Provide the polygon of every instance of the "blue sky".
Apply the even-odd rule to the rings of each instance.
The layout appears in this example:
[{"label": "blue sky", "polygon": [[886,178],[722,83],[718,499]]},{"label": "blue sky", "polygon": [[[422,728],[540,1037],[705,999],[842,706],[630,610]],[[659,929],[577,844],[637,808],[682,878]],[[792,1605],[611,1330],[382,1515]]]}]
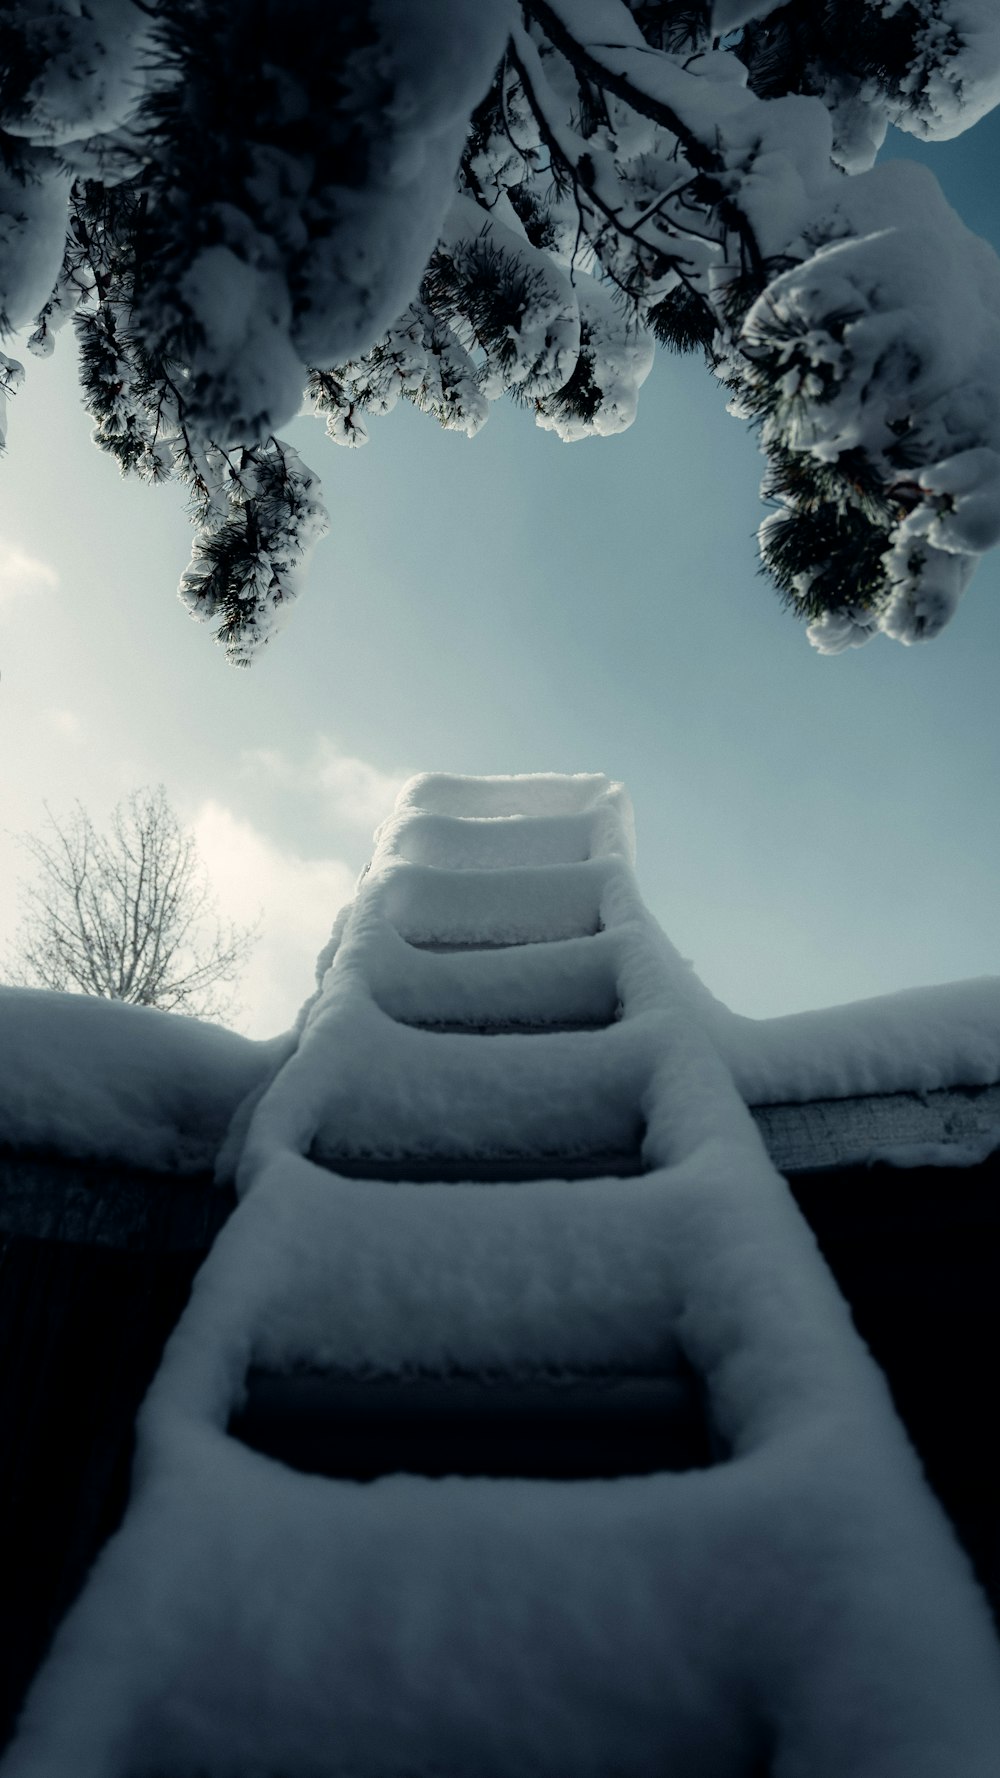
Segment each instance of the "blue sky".
[{"label": "blue sky", "polygon": [[[0,951],[16,920],[15,878],[25,869],[13,836],[79,797],[99,818],[133,785],[160,781],[196,832],[225,908],[242,919],[263,910],[263,939],[245,985],[245,1030],[264,1036],[285,1026],[311,987],[311,965],[400,778],[410,772],[604,771],[627,782],[637,809],[640,883],[651,909],[712,990],[738,1010],[759,1017],[998,970],[1000,559],[987,558],[951,628],[934,644],[908,650],[884,641],[839,657],[818,657],[755,569],[760,461],[752,434],[725,414],[722,392],[698,361],[659,354],[629,433],[568,446],[535,429],[526,414],[501,404],[473,442],[404,407],[372,427],[371,443],[356,453],[336,448],[315,421],[298,421],[289,434],[324,482],[332,522],[291,623],[250,672],[237,673],[173,595],[190,546],[180,494],[129,483],[91,446],[66,336],[49,363],[28,360],[28,385],[13,405],[0,501]],[[1000,248],[1000,113],[957,141],[921,151],[966,221]]]}]

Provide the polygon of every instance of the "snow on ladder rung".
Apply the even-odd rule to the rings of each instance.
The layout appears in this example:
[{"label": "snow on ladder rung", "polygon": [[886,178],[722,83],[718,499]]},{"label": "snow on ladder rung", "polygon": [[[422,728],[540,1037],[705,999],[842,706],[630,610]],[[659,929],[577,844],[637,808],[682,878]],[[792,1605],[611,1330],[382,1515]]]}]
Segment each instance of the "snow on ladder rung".
[{"label": "snow on ladder rung", "polygon": [[412,863],[440,869],[485,871],[512,868],[578,864],[589,859],[601,837],[593,816],[579,813],[552,816],[458,817],[421,813],[413,814],[382,835],[386,851]]},{"label": "snow on ladder rung", "polygon": [[396,814],[425,814],[465,818],[541,817],[547,818],[591,812],[604,808],[611,810],[629,833],[632,829],[631,807],[623,786],[598,773],[574,774],[539,773],[535,774],[470,777],[447,774],[422,774],[407,781],[396,802]]},{"label": "snow on ladder rung", "polygon": [[595,1026],[619,1022],[623,1005],[618,948],[609,932],[554,944],[494,946],[477,953],[462,951],[438,955],[405,943],[396,932],[379,929],[366,962],[369,992],[382,1011],[402,1023],[464,1026],[510,1022],[513,1029],[593,1022]]},{"label": "snow on ladder rung", "polygon": [[[548,1177],[548,1165],[598,1157],[629,1158],[628,1172],[635,1172],[645,1133],[644,1093],[650,1070],[641,1021],[626,1019],[599,1031],[551,1034],[546,1041],[535,1035],[515,1034],[490,1042],[455,1033],[430,1034],[408,1028],[375,1009],[368,1014],[360,1007],[352,1023],[345,1014],[337,1067],[324,1082],[324,1104],[314,1124],[310,1158],[326,1164],[332,1157],[395,1163],[425,1156],[435,1163],[444,1156],[461,1168],[487,1159],[530,1163],[526,1176]],[[607,1170],[598,1163],[589,1167],[589,1175]]]},{"label": "snow on ladder rung", "polygon": [[390,862],[383,878],[377,871],[364,893],[367,902],[374,896],[379,911],[408,943],[415,946],[490,948],[494,946],[543,943],[595,935],[602,927],[602,905],[608,883],[621,860],[602,857],[574,863],[489,869],[446,869],[419,863]]}]

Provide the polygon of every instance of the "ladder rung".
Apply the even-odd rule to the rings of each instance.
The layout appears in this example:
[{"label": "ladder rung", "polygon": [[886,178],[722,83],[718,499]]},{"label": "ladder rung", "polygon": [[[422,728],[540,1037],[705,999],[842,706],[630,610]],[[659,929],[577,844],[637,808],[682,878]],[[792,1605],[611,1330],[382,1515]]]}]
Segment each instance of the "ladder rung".
[{"label": "ladder rung", "polygon": [[534,945],[557,943],[597,936],[604,927],[595,926],[583,929],[577,928],[560,932],[553,937],[538,937],[509,940],[505,939],[485,939],[447,940],[406,938],[406,942],[414,949],[426,952],[444,954],[519,949]]},{"label": "ladder rung", "polygon": [[548,1179],[572,1180],[608,1177],[635,1177],[651,1170],[638,1145],[634,1150],[568,1156],[555,1154],[480,1156],[400,1156],[392,1157],[348,1156],[315,1151],[308,1157],[315,1163],[346,1178],[399,1183],[514,1183]]},{"label": "ladder rung", "polygon": [[456,1019],[425,1020],[416,1018],[396,1018],[396,1022],[411,1028],[436,1034],[479,1035],[544,1035],[595,1031],[607,1029],[618,1022],[620,1010],[607,1016],[543,1020],[509,1018],[460,1020]]},{"label": "ladder rung", "polygon": [[284,1375],[253,1369],[248,1376],[245,1404],[230,1424],[230,1436],[301,1471],[360,1482],[391,1473],[569,1479],[599,1478],[705,1467],[713,1461],[713,1444],[697,1382],[691,1373],[666,1375],[548,1374],[525,1376],[434,1376],[367,1378],[319,1373]]}]

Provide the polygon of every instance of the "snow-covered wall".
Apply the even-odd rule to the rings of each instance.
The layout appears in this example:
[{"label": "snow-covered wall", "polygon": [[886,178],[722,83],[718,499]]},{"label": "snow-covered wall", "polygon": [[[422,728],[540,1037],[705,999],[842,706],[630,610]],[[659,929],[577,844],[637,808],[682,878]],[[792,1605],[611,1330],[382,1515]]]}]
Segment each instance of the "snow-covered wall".
[{"label": "snow-covered wall", "polygon": [[847,1004],[758,1021],[739,1017],[716,1003],[708,1016],[712,1035],[748,1104],[756,1105],[992,1085],[1000,1081],[1000,977],[987,977],[904,991]]},{"label": "snow-covered wall", "polygon": [[276,1067],[289,1045],[284,1037],[258,1043],[219,1026],[186,1017],[87,996],[2,986],[0,990],[0,1150],[59,1154],[73,1159],[114,1162],[181,1175],[212,1170],[235,1107]]}]

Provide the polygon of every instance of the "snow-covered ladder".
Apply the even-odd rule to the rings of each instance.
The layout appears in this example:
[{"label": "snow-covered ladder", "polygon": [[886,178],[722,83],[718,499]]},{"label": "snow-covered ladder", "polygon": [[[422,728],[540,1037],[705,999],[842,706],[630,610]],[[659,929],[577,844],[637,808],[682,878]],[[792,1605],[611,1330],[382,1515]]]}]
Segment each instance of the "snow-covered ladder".
[{"label": "snow-covered ladder", "polygon": [[416,780],[405,788],[336,941],[297,1048],[256,1108],[239,1159],[240,1206],[212,1249],[141,1416],[132,1502],[37,1681],[2,1778],[618,1778],[995,1778],[1000,1766],[1000,1672],[986,1610],[829,1276],[699,1018],[688,974],[644,910],[633,879],[630,808],[621,788],[597,776]]}]

